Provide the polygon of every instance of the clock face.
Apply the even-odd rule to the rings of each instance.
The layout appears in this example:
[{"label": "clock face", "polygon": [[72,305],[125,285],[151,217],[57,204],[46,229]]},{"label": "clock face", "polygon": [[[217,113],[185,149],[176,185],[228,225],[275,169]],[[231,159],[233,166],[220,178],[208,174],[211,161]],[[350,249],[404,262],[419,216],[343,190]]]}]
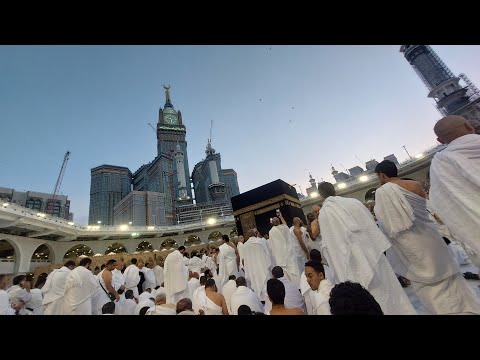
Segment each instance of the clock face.
[{"label": "clock face", "polygon": [[166,124],[172,124],[170,125],[176,124],[176,120],[177,120],[175,115],[171,114],[166,114],[164,118]]}]

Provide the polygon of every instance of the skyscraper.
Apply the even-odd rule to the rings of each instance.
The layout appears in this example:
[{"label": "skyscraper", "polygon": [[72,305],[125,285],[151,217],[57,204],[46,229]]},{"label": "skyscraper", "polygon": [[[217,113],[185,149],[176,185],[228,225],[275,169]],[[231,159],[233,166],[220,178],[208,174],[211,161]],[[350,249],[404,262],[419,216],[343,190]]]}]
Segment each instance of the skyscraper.
[{"label": "skyscraper", "polygon": [[[170,95],[170,86],[164,86],[165,90],[166,98],[164,109],[159,108],[159,117],[157,125],[157,150],[159,157],[162,153],[172,158],[173,168],[170,174],[172,178],[174,186],[174,197],[176,201],[183,204],[192,203],[192,194],[190,182],[187,149],[187,143],[185,139],[186,135],[186,128],[183,124],[182,119],[181,112],[175,110],[171,102]],[[179,185],[180,180],[184,181],[184,185]],[[180,193],[180,187],[182,187],[182,197]],[[183,155],[182,161],[179,161]]]},{"label": "skyscraper", "polygon": [[[480,94],[478,90],[468,79],[464,74],[455,76],[429,45],[402,45],[400,50],[429,90],[428,97],[434,98],[436,102],[436,107],[443,116],[452,115],[461,115],[468,119],[475,119],[480,120]],[[466,85],[462,86],[459,80],[463,80]]]},{"label": "skyscraper", "polygon": [[106,165],[102,165],[91,169],[90,207],[89,210],[89,224],[96,224],[100,221],[104,225],[114,225],[114,206],[118,204],[131,190],[132,179],[132,175],[129,169],[125,167]]},{"label": "skyscraper", "polygon": [[239,194],[239,190],[236,172],[232,169],[221,169],[221,157],[220,153],[216,153],[215,149],[211,146],[211,142],[209,139],[205,152],[207,158],[196,164],[192,172],[192,178],[195,194],[195,199],[197,204],[203,204],[217,202],[225,202],[230,203],[230,198]]}]

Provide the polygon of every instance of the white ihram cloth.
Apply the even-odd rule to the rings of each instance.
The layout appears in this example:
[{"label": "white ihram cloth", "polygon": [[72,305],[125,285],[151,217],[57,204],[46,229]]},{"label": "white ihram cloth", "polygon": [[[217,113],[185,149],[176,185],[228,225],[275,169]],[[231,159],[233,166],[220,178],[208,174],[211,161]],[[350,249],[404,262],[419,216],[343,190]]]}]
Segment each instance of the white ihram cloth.
[{"label": "white ihram cloth", "polygon": [[[298,281],[297,288],[299,288],[300,282],[300,275],[304,270],[305,264],[308,260],[307,254],[303,250],[301,247],[297,237],[294,233],[295,226],[291,226],[289,230],[289,235],[293,250],[292,254],[294,255],[295,259],[298,269]],[[300,227],[301,235],[304,244],[306,248],[309,236],[304,227]]]},{"label": "white ihram cloth", "polygon": [[183,256],[183,261],[184,265],[188,268],[189,264],[189,260],[191,259],[187,258],[189,257]]},{"label": "white ihram cloth", "polygon": [[12,315],[16,312],[14,311],[10,304],[9,297],[8,293],[4,290],[0,288],[0,315]]},{"label": "white ihram cloth", "polygon": [[208,268],[212,274],[216,274],[216,264],[213,258],[209,256],[206,257],[204,267]]},{"label": "white ihram cloth", "polygon": [[37,288],[35,288],[30,290],[30,294],[32,295],[31,300],[26,303],[25,304],[25,308],[27,308],[32,309],[33,313],[33,315],[44,315],[44,308],[45,308],[42,304],[43,299],[43,295],[41,289]]},{"label": "white ihram cloth", "polygon": [[325,279],[320,282],[318,289],[314,291],[312,289],[313,299],[313,315],[331,315],[330,304],[329,306],[330,293],[334,286],[329,280]]},{"label": "white ihram cloth", "polygon": [[277,226],[273,226],[269,232],[269,241],[275,261],[276,265],[281,267],[289,278],[300,287],[300,278],[301,272],[298,266],[298,263],[294,254],[291,238],[289,234],[289,229],[286,225],[282,224]]},{"label": "white ihram cloth", "polygon": [[205,296],[205,300],[204,309],[205,315],[223,315],[223,311],[222,307],[218,305],[208,298],[208,296]]},{"label": "white ihram cloth", "polygon": [[153,270],[154,270],[155,277],[156,281],[156,286],[161,286],[164,281],[164,270],[162,266],[156,265]]},{"label": "white ihram cloth", "polygon": [[241,242],[238,242],[237,245],[237,249],[239,254],[240,262],[240,267],[241,269],[245,268],[243,266],[244,253],[243,255],[243,247],[245,244]]},{"label": "white ihram cloth", "polygon": [[155,306],[155,302],[149,299],[144,299],[146,300],[140,301],[136,305],[134,309],[134,315],[140,315],[140,310],[145,307],[148,307],[149,309]]},{"label": "white ihram cloth", "polygon": [[330,196],[324,202],[319,215],[319,221],[322,233],[322,253],[331,268],[336,282],[343,282],[348,280],[359,283],[370,292],[379,304],[385,314],[417,314],[383,253],[392,246],[377,226],[370,212],[361,202],[355,199],[335,196]]},{"label": "white ihram cloth", "polygon": [[236,290],[237,289],[236,282],[235,280],[229,280],[223,287],[221,292],[225,299],[229,313],[231,314],[232,313],[231,306],[231,299],[232,295]]},{"label": "white ihram cloth", "polygon": [[133,292],[135,298],[138,298],[139,295],[137,286],[140,281],[140,274],[139,276],[140,269],[134,264],[130,264],[125,270],[123,276],[124,274],[125,280],[125,286],[126,286],[125,290],[127,290],[131,289]]},{"label": "white ihram cloth", "polygon": [[[393,183],[387,183],[376,191],[376,198],[375,213],[381,227],[391,240],[393,246],[386,254],[396,273],[409,279],[418,296],[427,308],[435,314],[476,313],[480,313],[480,303],[476,300],[462,276],[458,277],[460,269],[451,254],[439,231],[431,220],[426,208],[426,199]],[[448,290],[447,283],[457,291],[453,292]],[[442,289],[444,293],[440,293],[438,289]]]},{"label": "white ihram cloth", "polygon": [[115,312],[116,315],[134,315],[134,312],[137,305],[136,301],[132,299],[125,299],[115,304],[116,305]]},{"label": "white ihram cloth", "polygon": [[223,243],[225,244],[220,245],[219,250],[218,261],[219,267],[219,271],[218,275],[221,282],[221,286],[227,282],[230,275],[238,276],[237,259],[236,253],[234,248],[227,243]]},{"label": "white ihram cloth", "polygon": [[67,276],[65,283],[64,308],[64,315],[92,315],[92,297],[99,287],[98,279],[92,272],[83,266],[78,266],[70,272]]},{"label": "white ihram cloth", "polygon": [[431,207],[448,228],[454,239],[469,246],[477,256],[471,257],[477,267],[480,267],[479,257],[480,253],[480,239],[478,232],[480,225],[480,136],[476,134],[469,134],[454,140],[442,151],[437,153],[432,160],[430,168],[430,199]]},{"label": "white ihram cloth", "polygon": [[463,247],[457,242],[450,239],[451,241],[449,245],[448,243],[448,247],[452,255],[458,264],[459,265],[467,265],[472,263],[468,255]]},{"label": "white ihram cloth", "polygon": [[[297,286],[290,280],[284,276],[285,277],[278,278],[284,285],[285,289],[285,293],[284,304],[285,308],[290,309],[296,308],[300,309],[304,312],[308,311],[307,310],[304,298],[301,293]],[[272,304],[268,296],[265,302],[265,311],[269,312],[272,308]]]},{"label": "white ihram cloth", "polygon": [[202,285],[195,290],[191,299],[192,303],[192,309],[194,310],[195,314],[199,314],[200,309],[204,310],[205,300],[206,295],[205,291],[205,287],[206,286]]},{"label": "white ihram cloth", "polygon": [[29,302],[31,300],[32,296],[30,292],[18,285],[14,285],[10,287],[10,288],[6,290],[9,295],[10,300],[14,298],[17,298],[21,300],[25,303]]},{"label": "white ihram cloth", "polygon": [[117,292],[123,284],[125,287],[125,281],[126,283],[125,277],[120,270],[116,269],[112,270],[112,285]]},{"label": "white ihram cloth", "polygon": [[160,305],[156,305],[152,307],[147,310],[146,315],[176,315],[176,308],[172,307],[172,305],[170,304],[164,304]]},{"label": "white ihram cloth", "polygon": [[142,302],[148,299],[152,299],[151,298],[155,299],[155,295],[154,297],[151,292],[145,291],[143,292],[138,297],[138,302]]},{"label": "white ihram cloth", "polygon": [[180,299],[189,297],[188,288],[188,268],[184,264],[183,255],[177,250],[176,250],[166,256],[164,267],[164,277],[166,296],[166,302],[172,304],[176,304]]},{"label": "white ihram cloth", "polygon": [[200,287],[200,284],[199,279],[193,278],[191,278],[188,282],[188,286],[189,294],[188,298],[191,299],[192,299],[194,291],[199,287]]},{"label": "white ihram cloth", "polygon": [[230,300],[232,312],[230,314],[234,315],[238,315],[238,309],[241,305],[245,305],[249,306],[252,311],[264,313],[265,311],[264,307],[260,300],[259,296],[255,293],[249,288],[244,286],[239,286],[232,295]]},{"label": "white ihram cloth", "polygon": [[257,237],[250,237],[243,247],[244,257],[244,263],[245,277],[250,282],[252,290],[259,296],[260,300],[264,301],[267,297],[266,290],[266,283],[270,277],[271,261],[271,256],[265,239]]},{"label": "white ihram cloth", "polygon": [[42,305],[45,305],[44,314],[47,315],[63,315],[65,286],[66,277],[72,271],[68,268],[64,266],[59,269],[54,269],[47,277],[45,285],[43,286],[41,290],[44,296],[43,298]]},{"label": "white ihram cloth", "polygon": [[145,290],[149,288],[152,290],[154,290],[156,286],[156,280],[155,273],[153,268],[151,269],[147,267],[148,268],[144,268],[144,274],[145,280],[143,284],[143,290]]},{"label": "white ihram cloth", "polygon": [[193,257],[189,259],[189,271],[198,273],[199,274],[200,274],[203,266],[203,262],[199,257],[195,256],[193,256]]},{"label": "white ihram cloth", "polygon": [[310,286],[307,281],[307,279],[305,275],[305,272],[302,272],[300,279],[300,290],[305,302],[306,309],[306,313],[309,315],[314,315],[314,309],[313,305],[314,305],[313,291],[312,291]]}]

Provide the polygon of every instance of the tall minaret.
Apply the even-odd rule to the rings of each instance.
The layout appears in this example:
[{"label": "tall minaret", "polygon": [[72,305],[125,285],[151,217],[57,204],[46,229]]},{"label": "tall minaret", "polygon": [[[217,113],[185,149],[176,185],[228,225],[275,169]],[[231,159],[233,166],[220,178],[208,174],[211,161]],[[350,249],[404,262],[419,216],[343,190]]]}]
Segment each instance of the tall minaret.
[{"label": "tall minaret", "polygon": [[184,169],[184,154],[182,150],[181,149],[179,143],[178,145],[177,143],[176,148],[174,155],[176,164],[176,168],[179,169],[178,174],[178,181],[179,191],[178,200],[181,201],[185,201],[190,199],[190,198],[187,193],[186,181],[185,176],[185,172],[180,169]]},{"label": "tall minaret", "polygon": [[220,182],[218,169],[216,161],[219,155],[215,153],[217,152],[211,147],[211,136],[213,124],[213,119],[211,123],[210,133],[210,137],[208,140],[207,146],[205,151],[206,155],[206,160],[208,164],[210,172],[210,176],[211,182],[208,187],[210,197],[213,201],[222,200],[225,198],[225,184]]},{"label": "tall minaret", "polygon": [[426,86],[429,91],[428,97],[434,98],[438,110],[443,116],[452,115],[461,115],[468,119],[480,119],[480,98],[471,92],[471,88],[476,89],[472,84],[468,84],[464,88],[459,82],[461,78],[454,75],[429,45],[402,45],[400,50]]}]

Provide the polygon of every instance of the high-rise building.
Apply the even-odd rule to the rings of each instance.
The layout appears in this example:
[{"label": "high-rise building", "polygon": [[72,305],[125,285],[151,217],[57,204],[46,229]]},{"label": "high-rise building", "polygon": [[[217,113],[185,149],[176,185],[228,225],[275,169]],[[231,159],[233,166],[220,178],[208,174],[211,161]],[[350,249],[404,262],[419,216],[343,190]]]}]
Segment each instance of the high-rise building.
[{"label": "high-rise building", "polygon": [[225,185],[225,191],[226,199],[231,199],[231,197],[235,196],[240,194],[237,176],[237,173],[232,169],[220,169],[219,173],[220,175],[220,181],[224,183]]},{"label": "high-rise building", "polygon": [[378,161],[377,161],[374,159],[367,161],[366,164],[366,169],[369,171],[374,171],[376,166],[378,165]]},{"label": "high-rise building", "polygon": [[[159,156],[163,154],[170,157],[174,160],[173,163],[172,177],[174,186],[174,197],[179,204],[187,204],[193,202],[190,182],[187,149],[186,132],[186,128],[183,124],[181,112],[175,110],[171,102],[170,95],[170,86],[164,86],[166,95],[166,100],[164,108],[159,108],[159,117],[157,125],[157,151]],[[178,186],[180,179],[184,179],[184,185]],[[179,161],[179,156],[184,158]],[[182,187],[182,195],[179,188]],[[177,144],[180,149],[177,150]]]},{"label": "high-rise building", "polygon": [[[221,155],[214,150],[209,139],[207,145],[205,159],[196,164],[192,172],[192,178],[195,194],[195,199],[197,204],[225,202],[229,203],[231,197],[239,194],[238,183],[236,173],[233,169],[226,169],[222,172],[221,165]],[[226,181],[228,181],[228,187],[226,182]]]},{"label": "high-rise building", "polygon": [[354,167],[349,169],[349,172],[351,176],[355,176],[359,175],[364,172],[364,169],[360,168],[362,167],[356,166]]},{"label": "high-rise building", "polygon": [[[480,120],[480,92],[468,79],[464,74],[455,76],[429,45],[402,45],[400,50],[426,86],[429,91],[428,97],[433,98],[436,102],[436,107],[443,116],[452,115],[461,115],[468,119],[476,120]],[[460,85],[460,80],[464,80],[465,86]]]},{"label": "high-rise building", "polygon": [[114,225],[114,207],[131,191],[132,175],[129,169],[124,167],[109,165],[102,165],[91,169],[90,207],[89,212],[89,224],[98,224],[99,222],[104,225]]},{"label": "high-rise building", "polygon": [[134,226],[163,226],[167,224],[165,204],[167,203],[165,200],[165,195],[161,193],[149,191],[132,191],[127,195],[114,207],[114,225],[130,224]]},{"label": "high-rise building", "polygon": [[[52,193],[46,193],[30,191],[22,192],[17,191],[11,188],[0,188],[0,202],[10,202],[33,210],[42,213],[47,213],[49,203],[52,197]],[[70,201],[66,195],[56,195],[51,215],[69,220],[73,220],[73,214],[69,212],[70,208]]]},{"label": "high-rise building", "polygon": [[314,194],[313,197],[316,196],[318,196],[318,188],[315,179],[311,176],[313,175],[309,174],[309,179],[310,187],[306,189],[307,195],[308,196],[313,196],[310,194]]}]

